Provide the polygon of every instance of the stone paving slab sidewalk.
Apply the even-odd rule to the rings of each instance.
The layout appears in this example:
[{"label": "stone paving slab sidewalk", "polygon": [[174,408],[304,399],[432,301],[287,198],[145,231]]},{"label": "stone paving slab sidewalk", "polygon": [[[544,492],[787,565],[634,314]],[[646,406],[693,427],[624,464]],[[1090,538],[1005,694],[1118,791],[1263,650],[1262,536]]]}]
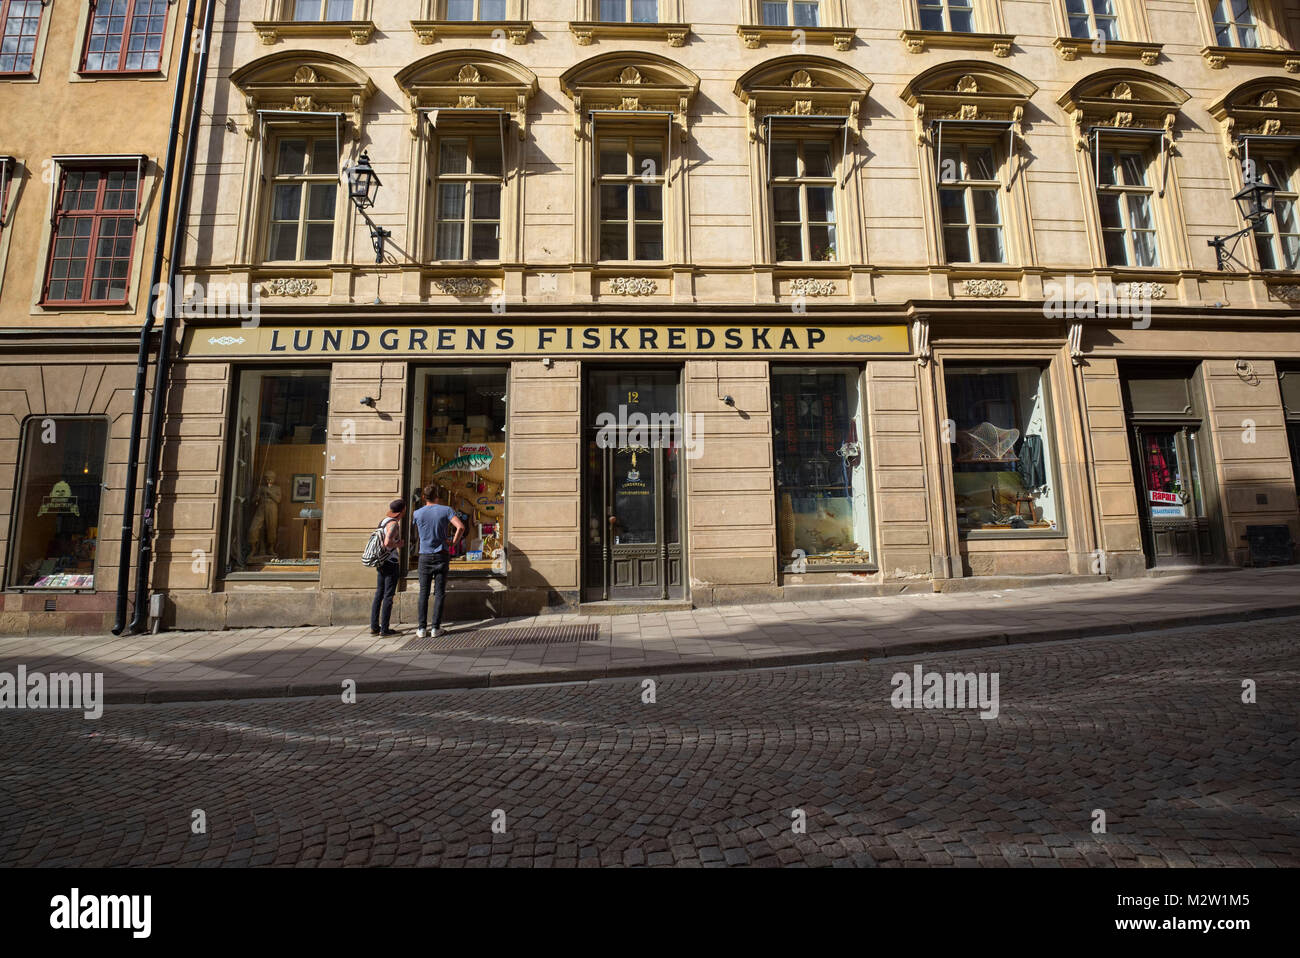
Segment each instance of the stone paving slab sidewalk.
[{"label": "stone paving slab sidewalk", "polygon": [[[446,647],[437,651],[400,651],[415,632],[392,638],[372,637],[364,626],[245,629],[216,632],[176,632],[120,638],[109,635],[0,637],[0,670],[103,672],[108,703],[186,701],[338,694],[345,679],[355,680],[359,693],[526,684],[852,660],[1005,644],[1123,634],[1157,629],[1300,615],[1300,566],[1167,577],[1074,583],[986,592],[916,593],[896,596],[727,606],[657,613],[601,616],[558,614],[447,625]],[[584,622],[599,624],[599,641],[473,649],[452,649],[456,633],[481,628],[559,625]]]}]

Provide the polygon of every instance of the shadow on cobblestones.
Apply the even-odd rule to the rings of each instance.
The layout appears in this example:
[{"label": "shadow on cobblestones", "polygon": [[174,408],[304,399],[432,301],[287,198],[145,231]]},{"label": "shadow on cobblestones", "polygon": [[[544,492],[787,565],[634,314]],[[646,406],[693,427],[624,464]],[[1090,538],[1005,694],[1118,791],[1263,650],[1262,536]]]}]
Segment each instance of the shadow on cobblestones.
[{"label": "shadow on cobblestones", "polygon": [[[12,865],[274,864],[279,865],[823,865],[1289,865],[1300,865],[1300,677],[1296,621],[938,655],[923,660],[926,669],[999,672],[1002,708],[996,720],[981,720],[974,711],[893,709],[889,676],[912,668],[909,660],[661,678],[655,704],[642,704],[640,681],[364,696],[353,706],[328,698],[110,707],[99,722],[57,712],[0,712],[0,862]],[[1241,679],[1258,681],[1259,703],[1241,704]],[[192,810],[205,810],[208,834],[190,834]],[[806,812],[807,834],[792,834],[791,810]],[[1093,809],[1106,812],[1107,833],[1091,832]],[[491,833],[493,810],[504,810],[508,832]]]}]

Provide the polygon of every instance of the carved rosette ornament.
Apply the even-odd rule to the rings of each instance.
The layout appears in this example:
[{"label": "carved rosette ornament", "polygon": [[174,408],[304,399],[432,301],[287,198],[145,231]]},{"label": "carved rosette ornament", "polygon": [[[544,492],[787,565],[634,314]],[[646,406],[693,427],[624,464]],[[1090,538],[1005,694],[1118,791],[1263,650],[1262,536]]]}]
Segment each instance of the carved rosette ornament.
[{"label": "carved rosette ornament", "polygon": [[303,278],[295,278],[279,277],[262,283],[260,288],[262,295],[274,296],[298,297],[315,295],[317,291],[317,284],[315,280]]},{"label": "carved rosette ornament", "polygon": [[807,277],[801,277],[793,280],[790,289],[792,295],[806,297],[827,296],[836,294],[836,287],[834,281]]},{"label": "carved rosette ornament", "polygon": [[447,295],[460,296],[484,296],[490,291],[490,283],[486,279],[479,277],[448,277],[433,279],[433,286],[440,292]]},{"label": "carved rosette ornament", "polygon": [[997,279],[965,279],[962,284],[962,291],[966,295],[984,298],[1001,297],[1007,293],[1007,286],[1005,282]]},{"label": "carved rosette ornament", "polygon": [[647,277],[616,277],[611,281],[610,288],[611,293],[615,295],[632,296],[644,296],[653,295],[658,292],[658,284],[654,279]]}]

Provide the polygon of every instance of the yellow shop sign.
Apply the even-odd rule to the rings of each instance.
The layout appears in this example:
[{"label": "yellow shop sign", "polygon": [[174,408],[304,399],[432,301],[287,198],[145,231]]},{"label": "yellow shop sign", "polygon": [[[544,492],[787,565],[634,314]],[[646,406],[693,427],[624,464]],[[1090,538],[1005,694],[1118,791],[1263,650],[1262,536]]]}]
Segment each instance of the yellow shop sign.
[{"label": "yellow shop sign", "polygon": [[184,355],[191,358],[286,358],[292,356],[391,356],[395,357],[562,356],[642,354],[673,355],[770,355],[791,356],[861,354],[908,354],[909,340],[906,324],[864,326],[830,326],[826,325],[660,326],[571,325],[555,326],[346,326],[188,327],[184,342]]}]

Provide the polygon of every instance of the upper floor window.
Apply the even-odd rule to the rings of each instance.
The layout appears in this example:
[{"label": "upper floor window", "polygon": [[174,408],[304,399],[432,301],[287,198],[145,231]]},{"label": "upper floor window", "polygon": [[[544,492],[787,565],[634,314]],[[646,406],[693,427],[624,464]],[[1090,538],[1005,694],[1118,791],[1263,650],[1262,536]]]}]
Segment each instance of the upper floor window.
[{"label": "upper floor window", "polygon": [[1149,158],[1140,152],[1103,149],[1100,157],[1097,196],[1105,254],[1108,265],[1154,267],[1158,265],[1157,235],[1153,207],[1153,189],[1148,183]]},{"label": "upper floor window", "polygon": [[1118,17],[1115,0],[1067,0],[1066,5],[1071,36],[1076,38],[1087,39],[1103,38],[1111,40],[1119,40]]},{"label": "upper floor window", "polygon": [[819,3],[806,0],[762,0],[761,5],[762,25],[773,26],[815,27],[820,25]]},{"label": "upper floor window", "polygon": [[639,135],[602,135],[599,139],[599,254],[601,260],[619,261],[630,260],[659,261],[664,259],[665,138],[661,136]]},{"label": "upper floor window", "polygon": [[996,148],[989,143],[944,143],[940,160],[939,206],[946,262],[952,263],[975,262],[986,263],[1006,263],[1004,230],[1000,200],[1001,185]]},{"label": "upper floor window", "polygon": [[918,11],[921,29],[932,31],[961,32],[969,33],[974,31],[974,0],[918,0]]},{"label": "upper floor window", "polygon": [[118,304],[126,302],[135,230],[137,203],[137,170],[123,168],[68,169],[63,174],[59,190],[43,303],[69,305]]},{"label": "upper floor window", "polygon": [[40,0],[0,0],[0,74],[26,74],[32,72],[38,33],[43,6]]},{"label": "upper floor window", "polygon": [[495,260],[500,258],[502,178],[502,146],[498,132],[494,129],[491,134],[439,135],[437,147],[437,163],[435,260]]},{"label": "upper floor window", "polygon": [[775,258],[779,261],[834,261],[837,257],[834,148],[831,140],[795,139],[777,139],[772,146],[772,200]]},{"label": "upper floor window", "polygon": [[605,22],[648,23],[655,23],[659,22],[658,7],[658,0],[599,0],[598,12],[599,20]]},{"label": "upper floor window", "polygon": [[500,21],[506,19],[506,0],[446,0],[446,19],[454,21]]},{"label": "upper floor window", "polygon": [[1257,48],[1259,44],[1255,19],[1249,0],[1217,0],[1214,10],[1214,26],[1217,44],[1221,46],[1248,48]]},{"label": "upper floor window", "polygon": [[295,0],[293,7],[293,19],[300,22],[305,21],[312,22],[327,21],[349,21],[353,19],[353,0]]},{"label": "upper floor window", "polygon": [[1300,225],[1297,221],[1296,209],[1299,192],[1295,164],[1279,157],[1257,161],[1262,180],[1276,189],[1273,199],[1273,216],[1266,218],[1255,226],[1255,240],[1262,270],[1300,270]]},{"label": "upper floor window", "polygon": [[155,71],[160,69],[168,5],[167,0],[97,0],[93,3],[82,70],[93,73],[118,73]]},{"label": "upper floor window", "polygon": [[283,136],[275,143],[275,160],[271,196],[267,258],[272,261],[329,261],[333,254],[336,199],[338,194],[338,148],[334,134],[314,136]]}]

